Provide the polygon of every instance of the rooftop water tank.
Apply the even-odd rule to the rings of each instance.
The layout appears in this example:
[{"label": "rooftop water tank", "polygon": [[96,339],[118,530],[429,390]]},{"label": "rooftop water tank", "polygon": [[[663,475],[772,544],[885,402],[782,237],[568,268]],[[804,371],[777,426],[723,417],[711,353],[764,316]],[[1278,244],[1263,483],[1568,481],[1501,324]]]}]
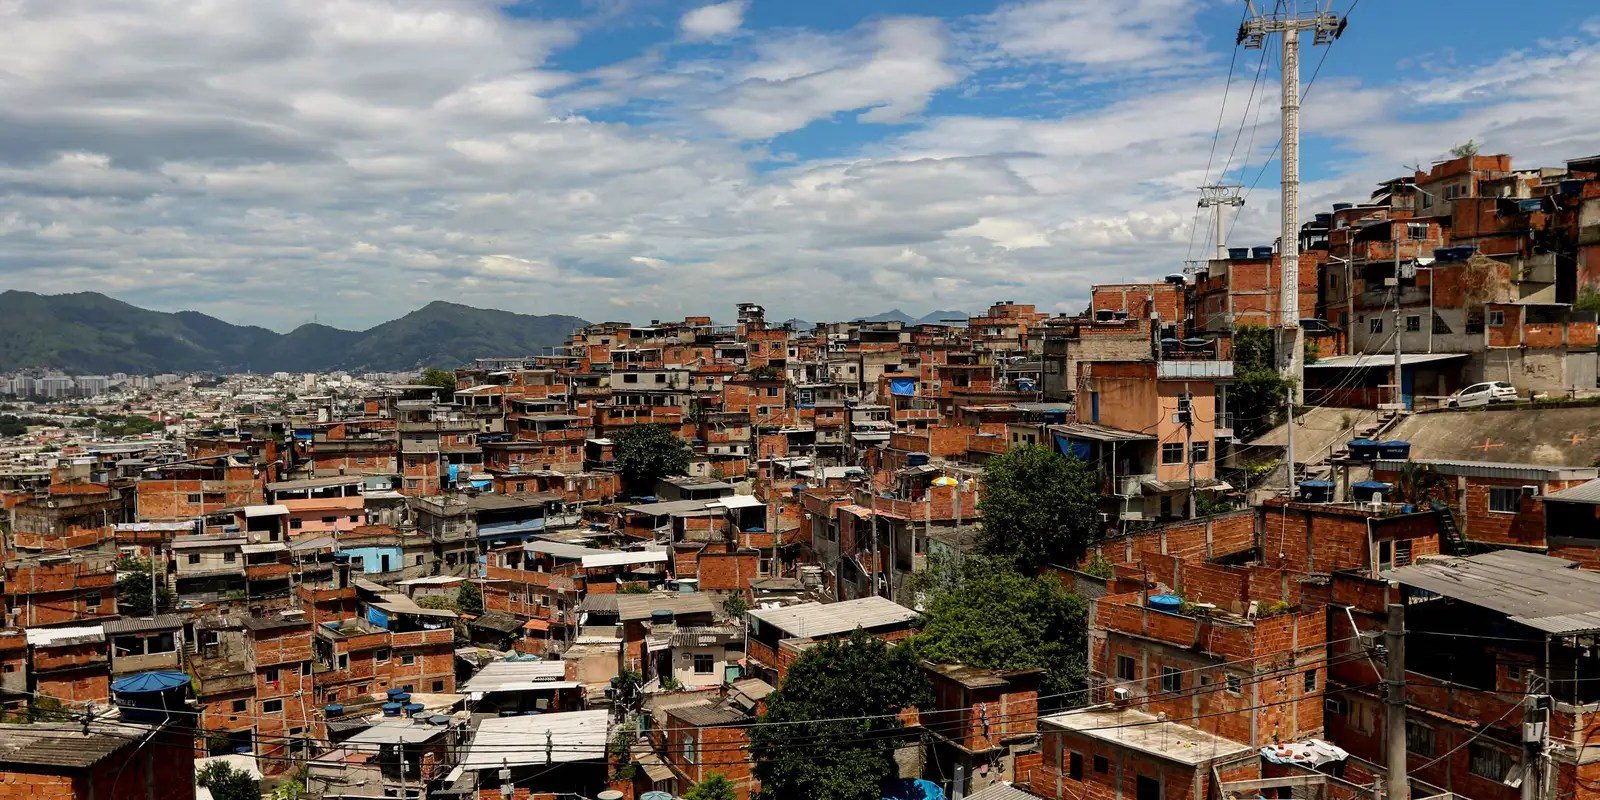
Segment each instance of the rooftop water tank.
[{"label": "rooftop water tank", "polygon": [[930,457],[928,453],[922,452],[908,452],[906,458],[906,463],[908,467],[922,466],[928,464]]},{"label": "rooftop water tank", "polygon": [[112,683],[112,695],[124,719],[133,722],[157,722],[179,713],[194,713],[187,703],[187,695],[191,680],[187,673],[179,671],[153,671],[140,673],[122,678]]},{"label": "rooftop water tank", "polygon": [[404,706],[398,702],[390,702],[382,705],[382,714],[386,717],[399,717]]},{"label": "rooftop water tank", "polygon": [[1379,458],[1399,460],[1408,460],[1411,446],[1408,441],[1393,440],[1377,443],[1377,453]]},{"label": "rooftop water tank", "polygon": [[325,707],[325,716],[330,718],[335,717],[342,716],[344,712],[344,706],[339,704],[330,704]]},{"label": "rooftop water tank", "polygon": [[1367,480],[1351,484],[1351,492],[1353,499],[1365,502],[1371,501],[1377,496],[1390,496],[1393,488],[1392,484],[1380,481]]},{"label": "rooftop water tank", "polygon": [[410,717],[414,717],[425,710],[424,704],[419,703],[408,703],[403,706],[403,710],[406,716]]},{"label": "rooftop water tank", "polygon": [[657,609],[650,612],[651,623],[656,624],[670,624],[674,622],[675,616],[673,611],[668,609]]},{"label": "rooftop water tank", "polygon": [[1170,612],[1176,612],[1182,607],[1182,598],[1176,595],[1166,594],[1150,595],[1148,602],[1149,607],[1153,609]]},{"label": "rooftop water tank", "polygon": [[1270,259],[1273,254],[1273,248],[1270,246],[1256,246],[1251,248],[1251,252],[1252,258],[1259,259]]},{"label": "rooftop water tank", "polygon": [[1352,458],[1359,460],[1372,460],[1378,457],[1379,442],[1365,438],[1357,438],[1347,441],[1347,448]]},{"label": "rooftop water tank", "polygon": [[1337,202],[1332,205],[1333,212],[1336,212],[1349,209],[1353,207],[1353,204],[1349,202]]},{"label": "rooftop water tank", "polygon": [[1248,247],[1228,247],[1227,251],[1229,259],[1244,259],[1249,257],[1250,251]]},{"label": "rooftop water tank", "polygon": [[1313,503],[1322,503],[1331,502],[1333,495],[1334,486],[1333,482],[1324,480],[1305,480],[1298,483],[1301,501]]}]

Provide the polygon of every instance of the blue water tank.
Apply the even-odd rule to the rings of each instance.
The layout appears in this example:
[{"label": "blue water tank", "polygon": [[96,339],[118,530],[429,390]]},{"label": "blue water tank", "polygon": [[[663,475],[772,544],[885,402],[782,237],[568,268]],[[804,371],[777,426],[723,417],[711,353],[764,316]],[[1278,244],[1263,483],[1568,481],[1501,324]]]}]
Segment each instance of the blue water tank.
[{"label": "blue water tank", "polygon": [[150,671],[136,674],[116,680],[111,685],[112,694],[123,719],[133,722],[151,723],[158,722],[175,714],[191,714],[195,711],[186,703],[190,681],[189,674],[181,671]]},{"label": "blue water tank", "polygon": [[1319,480],[1306,480],[1298,483],[1301,501],[1315,503],[1323,503],[1332,501],[1334,485],[1331,481]]},{"label": "blue water tank", "polygon": [[1351,484],[1351,493],[1353,498],[1360,501],[1371,501],[1377,495],[1390,496],[1393,489],[1392,484],[1380,481],[1367,480]]},{"label": "blue water tank", "polygon": [[1153,609],[1170,612],[1176,612],[1182,607],[1182,598],[1176,595],[1166,594],[1157,594],[1149,597],[1148,604]]},{"label": "blue water tank", "polygon": [[325,707],[325,715],[330,718],[340,716],[344,713],[344,706],[339,704],[331,704]]},{"label": "blue water tank", "polygon": [[1229,259],[1245,259],[1249,257],[1250,250],[1246,247],[1231,247],[1227,249]]},{"label": "blue water tank", "polygon": [[1377,449],[1379,458],[1398,460],[1405,460],[1409,459],[1411,444],[1406,441],[1394,440],[1379,443]]},{"label": "blue water tank", "polygon": [[403,711],[407,717],[414,717],[425,709],[424,705],[420,703],[408,703],[403,706]]},{"label": "blue water tank", "polygon": [[1256,246],[1251,249],[1253,259],[1270,259],[1273,254],[1273,248],[1270,246]]},{"label": "blue water tank", "polygon": [[1373,440],[1364,438],[1357,438],[1347,441],[1347,447],[1351,457],[1358,460],[1369,461],[1378,457],[1379,443]]},{"label": "blue water tank", "polygon": [[400,717],[403,706],[400,702],[389,702],[382,705],[382,714],[386,717]]},{"label": "blue water tank", "polygon": [[922,466],[928,464],[930,457],[928,453],[920,452],[908,452],[906,458],[906,463],[908,467]]}]

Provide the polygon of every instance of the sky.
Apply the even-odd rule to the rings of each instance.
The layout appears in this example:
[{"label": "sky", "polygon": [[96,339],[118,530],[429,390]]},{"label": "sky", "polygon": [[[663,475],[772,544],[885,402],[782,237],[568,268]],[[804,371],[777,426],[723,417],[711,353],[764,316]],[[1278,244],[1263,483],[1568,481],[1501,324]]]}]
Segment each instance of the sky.
[{"label": "sky", "polygon": [[[1197,186],[1224,180],[1247,188],[1226,240],[1234,246],[1271,244],[1277,228],[1278,52],[1234,47],[1244,4],[1230,0],[732,0],[708,4],[644,0],[557,0],[506,4],[471,0],[0,0],[0,287],[54,293],[95,290],[156,310],[190,309],[283,331],[310,321],[362,329],[436,300],[602,321],[731,316],[735,302],[762,302],[771,318],[840,319],[888,310],[978,310],[1003,299],[1064,313],[1084,309],[1089,284],[1161,278],[1211,250],[1211,224],[1196,217]],[[1349,28],[1332,46],[1305,46],[1303,140],[1304,215],[1368,195],[1376,182],[1431,164],[1468,139],[1527,168],[1600,153],[1600,9],[1592,0],[1332,0]]]}]

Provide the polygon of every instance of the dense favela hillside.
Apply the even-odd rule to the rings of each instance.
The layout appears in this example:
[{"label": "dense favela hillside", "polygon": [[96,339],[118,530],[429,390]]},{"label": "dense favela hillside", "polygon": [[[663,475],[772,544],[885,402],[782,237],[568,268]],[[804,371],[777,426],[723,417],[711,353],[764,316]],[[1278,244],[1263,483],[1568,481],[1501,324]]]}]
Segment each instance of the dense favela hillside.
[{"label": "dense favela hillside", "polygon": [[258,371],[403,370],[430,364],[457,364],[486,353],[526,355],[560,343],[575,328],[586,324],[583,319],[561,315],[527,315],[438,301],[362,332],[309,323],[283,335],[261,327],[236,325],[196,312],[168,313],[148,310],[93,292],[53,295],[8,291],[0,294],[0,371],[43,366],[72,372],[143,373],[202,371]]}]

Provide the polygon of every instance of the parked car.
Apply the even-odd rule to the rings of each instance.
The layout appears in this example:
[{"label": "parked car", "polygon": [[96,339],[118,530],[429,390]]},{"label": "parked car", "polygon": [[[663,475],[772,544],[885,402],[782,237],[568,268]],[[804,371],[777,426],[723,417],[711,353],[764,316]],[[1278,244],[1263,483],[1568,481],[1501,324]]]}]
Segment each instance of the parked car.
[{"label": "parked car", "polygon": [[1489,405],[1493,403],[1508,402],[1515,402],[1517,395],[1516,390],[1511,384],[1501,381],[1495,381],[1476,384],[1463,388],[1447,399],[1446,404],[1447,408],[1469,408]]}]

